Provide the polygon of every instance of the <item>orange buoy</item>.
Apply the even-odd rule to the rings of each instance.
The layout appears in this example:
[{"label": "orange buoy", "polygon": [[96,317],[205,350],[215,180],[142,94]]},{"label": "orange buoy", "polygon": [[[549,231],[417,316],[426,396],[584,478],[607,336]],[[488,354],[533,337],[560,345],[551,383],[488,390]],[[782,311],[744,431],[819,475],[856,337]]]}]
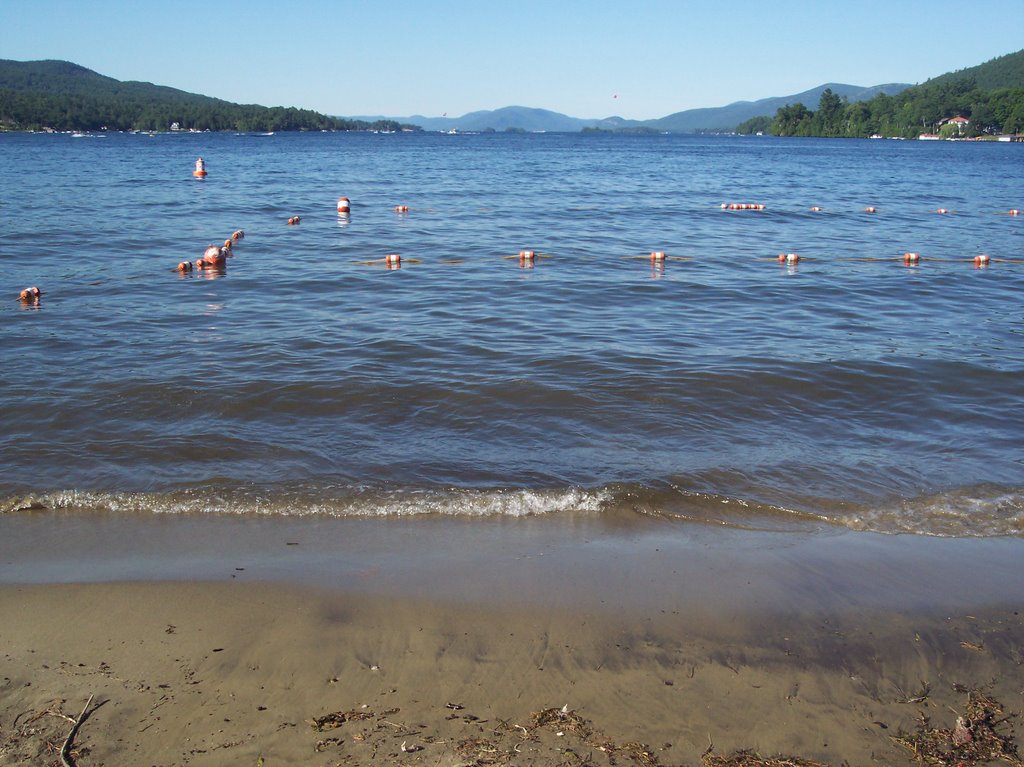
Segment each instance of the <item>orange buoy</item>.
[{"label": "orange buoy", "polygon": [[207,172],[205,168],[205,162],[202,157],[196,159],[195,168],[193,172],[193,176],[198,178],[202,178],[207,176]]},{"label": "orange buoy", "polygon": [[654,251],[650,253],[650,259],[652,263],[663,263],[667,258],[667,254],[663,251]]},{"label": "orange buoy", "polygon": [[295,225],[299,224],[301,220],[299,216],[292,216],[294,217],[290,217],[287,221],[288,225]]},{"label": "orange buoy", "polygon": [[942,208],[938,208],[935,212],[938,214],[942,215],[949,214],[951,211],[948,209]]},{"label": "orange buoy", "polygon": [[920,262],[921,258],[920,253],[914,252],[906,252],[903,256],[903,260],[905,264],[916,264]]},{"label": "orange buoy", "polygon": [[41,291],[36,285],[22,290],[19,294],[19,300],[25,303],[34,304],[38,304],[41,296]]},{"label": "orange buoy", "polygon": [[385,265],[389,268],[395,268],[400,267],[401,261],[401,256],[398,254],[387,254],[384,258]]},{"label": "orange buoy", "polygon": [[339,197],[337,204],[337,209],[338,213],[342,213],[347,214],[350,212],[350,202],[349,198],[345,197]]},{"label": "orange buoy", "polygon": [[778,254],[778,261],[781,263],[793,264],[798,263],[800,259],[799,255],[795,253],[787,253],[783,254]]},{"label": "orange buoy", "polygon": [[523,250],[519,252],[519,259],[521,263],[532,263],[535,261],[536,255],[535,251],[531,250]]},{"label": "orange buoy", "polygon": [[237,241],[243,239],[245,235],[243,230],[237,230],[231,234],[231,240]]},{"label": "orange buoy", "polygon": [[192,271],[193,267],[192,263],[188,261],[180,262],[177,266],[177,271],[182,272],[182,273]]},{"label": "orange buoy", "polygon": [[815,206],[808,209],[812,212],[822,212],[824,208],[816,206]]},{"label": "orange buoy", "polygon": [[399,205],[394,207],[394,212],[399,213],[408,213],[410,209],[408,205]]},{"label": "orange buoy", "polygon": [[201,259],[196,262],[196,266],[201,269],[208,267],[214,267],[224,265],[228,253],[225,249],[210,245],[205,251]]},{"label": "orange buoy", "polygon": [[864,208],[864,212],[866,213],[870,213],[872,214],[877,212],[877,208],[869,206],[869,207]]},{"label": "orange buoy", "polygon": [[1022,213],[1022,211],[1018,209],[1011,209],[1008,211],[1008,215],[1013,216],[1020,216]]},{"label": "orange buoy", "polygon": [[230,239],[226,239],[222,247],[223,250],[231,251],[233,246],[233,241]]},{"label": "orange buoy", "polygon": [[988,266],[991,260],[989,255],[985,254],[980,254],[975,256],[973,260],[976,267]]}]

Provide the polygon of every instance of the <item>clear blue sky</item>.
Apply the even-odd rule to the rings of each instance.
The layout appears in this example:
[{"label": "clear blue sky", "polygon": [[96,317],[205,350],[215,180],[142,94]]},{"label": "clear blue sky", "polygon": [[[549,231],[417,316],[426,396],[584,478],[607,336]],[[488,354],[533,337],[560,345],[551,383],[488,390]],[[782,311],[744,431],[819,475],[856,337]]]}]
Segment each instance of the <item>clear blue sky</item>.
[{"label": "clear blue sky", "polygon": [[692,3],[681,0],[594,0],[563,2],[556,0],[296,0],[291,4],[258,0],[134,2],[48,0],[0,0],[0,58],[20,60],[65,59],[121,80],[141,80],[243,103],[296,106],[336,115],[459,116],[469,111],[515,105],[545,108],[579,117],[657,118],[680,110],[797,93],[828,81],[865,85],[917,81],[972,65],[1024,48],[1024,10],[1013,0],[979,3],[962,0],[725,1]]}]

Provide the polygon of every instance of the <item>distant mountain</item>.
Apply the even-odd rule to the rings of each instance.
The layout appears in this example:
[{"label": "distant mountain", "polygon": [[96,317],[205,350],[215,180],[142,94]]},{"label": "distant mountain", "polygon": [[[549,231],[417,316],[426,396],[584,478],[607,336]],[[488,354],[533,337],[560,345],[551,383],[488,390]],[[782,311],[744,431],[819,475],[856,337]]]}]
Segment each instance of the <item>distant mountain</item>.
[{"label": "distant mountain", "polygon": [[[399,120],[417,125],[428,131],[448,131],[452,130],[470,132],[519,130],[530,132],[576,132],[589,127],[603,127],[611,129],[639,124],[616,117],[602,119],[582,119],[543,109],[518,106],[510,106],[494,110],[475,111],[456,118],[415,115]],[[386,119],[382,117],[357,116],[351,119],[365,120]]]},{"label": "distant mountain", "polygon": [[612,130],[646,129],[650,130],[689,133],[710,130],[731,131],[740,123],[757,116],[772,116],[782,106],[800,101],[806,104],[817,104],[822,92],[829,88],[839,96],[848,98],[851,102],[869,99],[881,92],[894,96],[909,86],[905,84],[890,84],[867,87],[832,83],[828,83],[802,93],[790,96],[768,98],[753,102],[742,101],[721,107],[686,110],[659,119],[640,121],[611,117],[600,119],[581,119],[548,110],[514,106],[488,111],[475,111],[456,118],[415,116],[396,118],[361,116],[350,118],[369,121],[387,119],[418,125],[427,131],[447,131],[454,130],[467,132],[521,130],[531,132],[574,132],[589,128]]},{"label": "distant mountain", "polygon": [[911,86],[898,83],[867,87],[836,83],[826,83],[810,90],[789,96],[767,98],[752,102],[742,101],[721,107],[688,110],[672,114],[659,119],[645,122],[648,126],[661,130],[686,133],[713,130],[731,131],[739,124],[755,117],[774,115],[779,108],[799,102],[808,105],[816,105],[825,89],[830,89],[838,96],[847,98],[851,102],[864,101],[882,93],[895,95]]}]

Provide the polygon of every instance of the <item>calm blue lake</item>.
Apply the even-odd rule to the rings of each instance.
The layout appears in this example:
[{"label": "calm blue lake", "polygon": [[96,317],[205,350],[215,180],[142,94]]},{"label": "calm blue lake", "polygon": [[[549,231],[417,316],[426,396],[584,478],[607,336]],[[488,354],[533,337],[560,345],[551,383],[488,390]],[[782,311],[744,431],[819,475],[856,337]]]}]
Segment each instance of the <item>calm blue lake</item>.
[{"label": "calm blue lake", "polygon": [[[30,507],[257,514],[403,515],[651,514],[756,527],[834,525],[867,530],[961,536],[1020,535],[1024,529],[1024,221],[1005,212],[1024,207],[1024,144],[561,134],[516,135],[340,134],[93,136],[0,134],[0,285],[0,512]],[[174,267],[241,229],[246,233],[223,269],[178,273]],[[18,291],[35,284],[44,291],[37,307],[18,302]],[[759,203],[764,211],[722,211],[722,203]],[[198,156],[206,159],[208,178],[190,175]],[[387,269],[378,259],[400,253],[401,269]],[[336,213],[340,195],[352,199],[348,217]],[[531,265],[513,257],[526,248],[539,254]],[[798,264],[778,263],[788,251],[801,255]],[[666,251],[668,261],[652,265],[651,251]],[[903,263],[907,251],[922,255],[917,265]]]}]

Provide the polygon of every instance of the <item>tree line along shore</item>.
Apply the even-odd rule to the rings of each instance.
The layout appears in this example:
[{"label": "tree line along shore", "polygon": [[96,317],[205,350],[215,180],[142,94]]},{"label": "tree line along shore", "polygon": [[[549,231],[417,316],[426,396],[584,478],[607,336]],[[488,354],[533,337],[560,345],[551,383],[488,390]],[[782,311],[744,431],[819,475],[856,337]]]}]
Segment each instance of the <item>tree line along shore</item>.
[{"label": "tree line along shore", "polygon": [[816,112],[799,102],[779,108],[773,117],[757,117],[742,123],[735,131],[744,134],[763,133],[781,136],[807,136],[865,138],[876,136],[898,138],[934,137],[939,138],[980,138],[1024,134],[1024,49],[965,70],[946,74],[905,90],[893,96],[881,93],[866,101],[848,102],[828,89],[822,94]]}]

